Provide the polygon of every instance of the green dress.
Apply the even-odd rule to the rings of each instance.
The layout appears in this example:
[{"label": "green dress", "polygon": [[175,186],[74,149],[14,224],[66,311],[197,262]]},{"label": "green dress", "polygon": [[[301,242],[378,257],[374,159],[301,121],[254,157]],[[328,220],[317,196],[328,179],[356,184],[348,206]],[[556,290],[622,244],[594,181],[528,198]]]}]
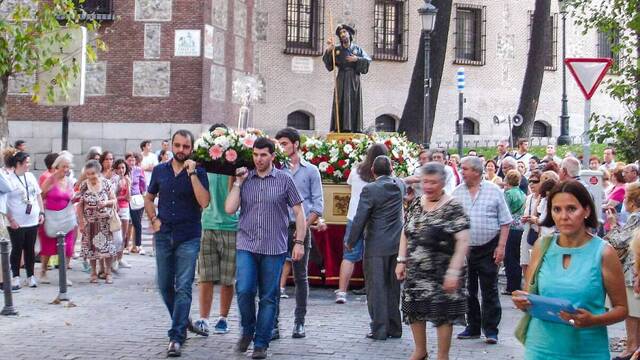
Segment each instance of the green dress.
[{"label": "green dress", "polygon": [[[568,300],[577,308],[583,308],[596,315],[605,313],[605,291],[602,275],[602,254],[607,242],[596,236],[580,248],[563,248],[558,245],[556,236],[544,257],[538,276],[539,295]],[[577,359],[604,360],[610,359],[607,328],[602,326],[578,329],[571,326],[532,318],[528,331],[525,346],[525,360],[573,360]],[[569,266],[565,270],[562,263],[564,255],[570,255],[571,259]]]}]

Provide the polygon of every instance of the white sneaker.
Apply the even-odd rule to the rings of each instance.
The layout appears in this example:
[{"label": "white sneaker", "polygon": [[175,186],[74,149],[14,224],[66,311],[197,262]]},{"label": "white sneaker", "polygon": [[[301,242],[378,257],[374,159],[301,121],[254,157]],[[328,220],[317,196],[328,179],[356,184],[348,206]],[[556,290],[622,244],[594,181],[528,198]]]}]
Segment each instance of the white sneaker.
[{"label": "white sneaker", "polygon": [[339,291],[337,292],[336,293],[336,298],[335,302],[338,304],[345,304],[347,301],[346,296],[347,296],[346,292],[343,292]]},{"label": "white sneaker", "polygon": [[31,276],[27,279],[28,282],[28,286],[32,288],[34,288],[38,286],[37,279],[36,280],[35,276]]},{"label": "white sneaker", "polygon": [[112,261],[111,268],[113,272],[117,273],[119,269],[119,262],[117,261]]},{"label": "white sneaker", "polygon": [[129,263],[124,260],[119,260],[119,267],[124,268],[131,268],[131,265]]},{"label": "white sneaker", "polygon": [[288,299],[289,297],[286,293],[286,289],[284,288],[280,288],[280,298],[283,299]]},{"label": "white sneaker", "polygon": [[71,280],[67,279],[66,282],[68,287],[74,286],[73,285],[73,284]]},{"label": "white sneaker", "polygon": [[139,250],[138,254],[141,255],[145,255],[146,253],[142,247],[140,247]]},{"label": "white sneaker", "polygon": [[21,289],[20,278],[19,276],[15,276],[17,277],[13,277],[11,282],[12,286],[12,291],[17,291]]},{"label": "white sneaker", "polygon": [[124,248],[126,249],[123,249],[123,253],[124,255],[128,255],[130,254],[130,250],[128,248]]},{"label": "white sneaker", "polygon": [[47,273],[41,275],[39,279],[40,283],[45,284],[49,284],[51,283],[46,274]]},{"label": "white sneaker", "polygon": [[151,249],[149,253],[150,258],[151,257],[155,257],[155,253],[153,249]]}]

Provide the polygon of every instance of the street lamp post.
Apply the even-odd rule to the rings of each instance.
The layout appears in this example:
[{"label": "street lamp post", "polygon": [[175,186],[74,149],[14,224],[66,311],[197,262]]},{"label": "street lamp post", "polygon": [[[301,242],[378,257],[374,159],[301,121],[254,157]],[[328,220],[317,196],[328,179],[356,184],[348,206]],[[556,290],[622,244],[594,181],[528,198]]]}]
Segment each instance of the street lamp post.
[{"label": "street lamp post", "polygon": [[424,0],[424,5],[417,10],[421,18],[422,28],[422,32],[424,36],[424,56],[425,60],[424,71],[424,90],[423,113],[423,118],[421,142],[422,142],[423,146],[427,147],[426,140],[426,129],[430,115],[430,91],[431,87],[430,66],[430,36],[435,27],[437,8],[430,3],[430,0]]},{"label": "street lamp post", "polygon": [[569,121],[570,117],[568,113],[568,103],[566,85],[566,67],[565,63],[566,53],[566,18],[567,14],[566,5],[566,0],[559,0],[560,11],[562,18],[562,97],[561,104],[562,102],[560,121],[561,119],[561,133],[557,140],[558,145],[568,145],[571,143],[571,139],[569,135]]}]

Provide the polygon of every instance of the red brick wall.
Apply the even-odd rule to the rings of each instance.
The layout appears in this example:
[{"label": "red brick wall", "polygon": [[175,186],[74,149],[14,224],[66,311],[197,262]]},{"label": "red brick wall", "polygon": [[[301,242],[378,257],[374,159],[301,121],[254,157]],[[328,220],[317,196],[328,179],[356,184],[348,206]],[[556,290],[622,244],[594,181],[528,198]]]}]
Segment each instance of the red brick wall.
[{"label": "red brick wall", "polygon": [[[134,21],[135,11],[135,0],[120,0],[115,3],[115,12],[119,20],[112,22],[104,22],[100,32],[104,34],[104,40],[109,48],[108,52],[98,54],[98,60],[107,62],[106,95],[85,97],[85,106],[71,108],[72,121],[119,122],[171,122],[196,123],[218,121],[228,118],[231,110],[231,73],[227,73],[229,86],[227,95],[228,101],[224,103],[216,101],[209,104],[209,67],[211,60],[193,57],[174,57],[174,29],[201,29],[201,46],[204,38],[203,23],[210,23],[211,13],[211,1],[193,0],[173,0],[172,9],[172,20],[168,22],[146,22],[161,24],[161,53],[159,59],[144,59],[144,21]],[[171,62],[170,97],[132,97],[132,83],[133,61],[155,60]],[[59,121],[61,112],[60,107],[46,107],[33,104],[28,96],[10,96],[8,103],[9,120],[44,120]],[[227,42],[226,60],[233,64],[233,37],[228,35]],[[231,0],[229,9],[231,18],[233,11]],[[214,118],[210,117],[209,113],[216,114]],[[246,61],[248,67],[252,64]]]}]

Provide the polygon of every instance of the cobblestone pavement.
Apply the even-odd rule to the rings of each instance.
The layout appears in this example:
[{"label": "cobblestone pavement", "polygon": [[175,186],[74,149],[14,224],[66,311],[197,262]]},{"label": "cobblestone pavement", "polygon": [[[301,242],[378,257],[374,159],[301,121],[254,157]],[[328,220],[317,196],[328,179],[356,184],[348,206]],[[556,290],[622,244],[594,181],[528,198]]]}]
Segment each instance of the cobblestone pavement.
[{"label": "cobblestone pavement", "polygon": [[[74,306],[49,304],[57,295],[56,285],[41,285],[37,288],[24,288],[13,296],[19,315],[10,317],[0,316],[0,358],[9,360],[28,359],[156,359],[165,357],[169,318],[154,285],[155,259],[148,256],[130,255],[126,259],[133,265],[133,269],[124,269],[114,276],[115,284],[89,284],[88,275],[80,271],[81,263],[76,260],[69,276],[74,283],[69,290]],[[348,305],[334,304],[332,289],[315,288],[311,291],[307,320],[307,339],[292,339],[289,335],[292,328],[294,299],[282,300],[281,331],[283,338],[271,344],[270,358],[276,359],[407,359],[412,350],[412,340],[409,328],[405,326],[403,338],[377,342],[365,338],[369,320],[364,297],[350,296]],[[508,297],[502,296],[503,312],[499,345],[486,345],[480,340],[453,341],[450,359],[522,359],[523,349],[513,336],[513,329],[520,315],[511,305]],[[231,332],[224,335],[212,335],[207,338],[191,335],[183,349],[183,357],[190,359],[248,359],[251,352],[239,355],[233,352],[233,346],[239,335],[239,322],[237,308],[234,301],[229,318]],[[435,352],[435,328],[429,328],[429,350]],[[624,333],[622,324],[610,328],[610,336],[621,337]],[[197,286],[194,287],[193,317],[197,316]],[[212,321],[217,313],[217,295],[212,313]],[[53,283],[57,282],[57,274],[51,272],[49,276]],[[454,333],[462,329],[456,327]]]}]

